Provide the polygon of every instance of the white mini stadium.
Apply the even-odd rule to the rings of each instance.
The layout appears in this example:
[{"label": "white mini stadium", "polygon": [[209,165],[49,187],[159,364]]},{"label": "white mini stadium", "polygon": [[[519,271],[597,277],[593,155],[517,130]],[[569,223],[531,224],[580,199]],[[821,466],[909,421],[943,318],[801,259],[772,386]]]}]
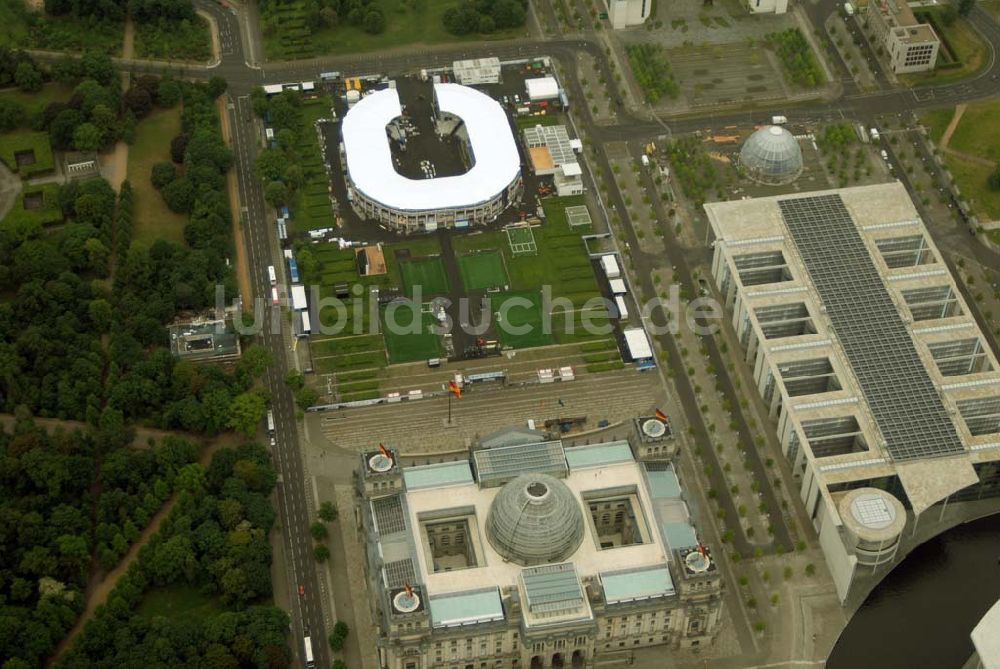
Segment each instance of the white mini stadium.
[{"label": "white mini stadium", "polygon": [[402,113],[397,89],[390,88],[367,94],[350,109],[342,123],[343,149],[346,157],[348,193],[353,207],[363,217],[405,232],[429,231],[442,227],[461,227],[486,223],[494,220],[519,197],[522,187],[520,157],[507,116],[498,102],[475,89],[452,83],[434,84],[435,115],[439,134],[450,133],[461,139],[470,169],[462,175],[423,179],[406,178],[395,169],[387,126]]}]

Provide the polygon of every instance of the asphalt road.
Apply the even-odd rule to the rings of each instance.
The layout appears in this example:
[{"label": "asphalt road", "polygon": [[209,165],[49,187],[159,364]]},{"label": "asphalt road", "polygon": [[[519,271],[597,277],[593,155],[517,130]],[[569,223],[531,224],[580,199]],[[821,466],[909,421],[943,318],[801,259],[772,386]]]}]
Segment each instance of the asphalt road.
[{"label": "asphalt road", "polygon": [[[416,68],[450,64],[454,59],[493,56],[505,59],[551,56],[562,62],[570,100],[584,100],[576,74],[575,56],[582,50],[594,57],[607,82],[614,81],[604,49],[591,38],[522,40],[447,47],[382,55],[320,57],[310,60],[259,65],[264,56],[254,7],[237,12],[209,0],[196,0],[196,5],[212,15],[220,27],[221,61],[207,68],[143,61],[120,62],[135,72],[168,72],[193,78],[224,77],[235,105],[230,111],[244,233],[255,294],[269,302],[268,265],[281,266],[273,224],[268,220],[261,186],[252,169],[260,134],[249,108],[249,91],[262,84],[316,79],[321,72],[336,70],[358,74],[411,72]],[[287,563],[294,593],[301,583],[305,595],[294,595],[293,628],[298,642],[294,648],[301,658],[303,630],[310,629],[317,666],[329,666],[330,659],[319,585],[310,538],[307,493],[292,396],[283,383],[287,370],[288,339],[281,333],[282,318],[266,325],[261,337],[276,359],[267,377],[277,429],[274,459],[281,478],[277,492],[280,521],[286,541]],[[918,89],[885,90],[864,94],[850,83],[838,99],[795,106],[797,120],[820,121],[847,117],[863,119],[985,98],[999,93],[997,51],[1000,47],[1000,26],[978,6],[970,17],[990,44],[990,63],[979,76],[957,83]],[[620,108],[617,125],[597,126],[585,104],[573,110],[582,131],[596,144],[612,141],[643,141],[669,132],[681,133],[733,123],[766,122],[773,113],[792,113],[789,106],[649,121]],[[831,0],[805,5],[811,19],[817,26],[837,5]],[[692,283],[683,258],[673,260],[685,284]],[[844,64],[838,60],[834,65],[841,80],[850,80]],[[682,399],[693,396],[684,390],[685,377],[678,374],[677,381]],[[789,539],[781,523],[777,543],[787,545]],[[601,152],[598,166],[610,175],[606,156]],[[625,206],[616,188],[612,197],[623,212]],[[689,418],[699,416],[698,410],[685,406]],[[705,428],[695,419],[696,429]]]},{"label": "asphalt road", "polygon": [[[279,310],[270,306],[271,287],[267,267],[284,268],[278,253],[275,227],[267,217],[261,184],[253,169],[260,131],[252,111],[249,96],[239,96],[229,110],[241,208],[242,230],[248,254],[251,285],[265,315],[260,341],[273,352],[274,362],[268,371],[265,381],[271,396],[271,406],[275,419],[275,446],[273,450],[273,461],[280,477],[276,492],[282,534],[285,540],[285,564],[289,572],[294,637],[297,641],[295,653],[302,654],[302,641],[308,629],[311,634],[315,660],[320,667],[329,666],[329,648],[326,642],[325,621],[309,526],[311,520],[307,500],[308,488],[299,447],[294,400],[284,380],[289,370],[287,362],[288,341],[281,328],[286,322]],[[283,278],[279,278],[279,290],[284,289]],[[304,594],[297,593],[301,584]]]}]

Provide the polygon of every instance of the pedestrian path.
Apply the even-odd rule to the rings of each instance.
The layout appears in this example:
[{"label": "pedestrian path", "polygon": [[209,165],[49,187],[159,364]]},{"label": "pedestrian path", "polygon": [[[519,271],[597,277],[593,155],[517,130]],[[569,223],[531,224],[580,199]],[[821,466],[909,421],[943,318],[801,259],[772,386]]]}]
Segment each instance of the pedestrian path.
[{"label": "pedestrian path", "polygon": [[541,429],[548,418],[587,416],[586,429],[594,429],[602,419],[614,423],[652,412],[654,408],[666,404],[657,376],[640,373],[630,368],[619,372],[581,376],[574,381],[518,386],[467,386],[461,398],[450,400],[454,427],[445,427],[449,400],[445,396],[353,409],[331,411],[322,415],[323,434],[330,443],[340,448],[363,450],[374,448],[380,443],[399,448],[405,455],[466,449],[476,438],[506,427],[526,424],[530,418]]}]

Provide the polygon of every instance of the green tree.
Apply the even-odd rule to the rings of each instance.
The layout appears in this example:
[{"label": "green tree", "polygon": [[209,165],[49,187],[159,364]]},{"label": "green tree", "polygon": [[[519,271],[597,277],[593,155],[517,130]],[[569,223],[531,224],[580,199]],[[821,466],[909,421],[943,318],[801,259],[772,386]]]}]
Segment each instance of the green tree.
[{"label": "green tree", "polygon": [[281,181],[272,181],[266,185],[264,192],[264,198],[272,207],[279,207],[287,201],[288,197],[288,192],[286,187]]},{"label": "green tree", "polygon": [[103,136],[100,130],[93,124],[87,122],[77,126],[73,133],[73,146],[80,151],[98,151],[102,145]]},{"label": "green tree", "polygon": [[316,561],[322,563],[328,560],[330,556],[330,552],[328,548],[324,545],[320,544],[315,546],[314,551],[314,557]]},{"label": "green tree", "polygon": [[329,642],[332,650],[337,651],[342,650],[345,641],[349,634],[349,626],[342,621],[338,621],[334,626],[329,637]]},{"label": "green tree", "polygon": [[303,387],[294,393],[296,403],[301,409],[305,409],[314,405],[318,399],[319,396],[317,391],[310,387]]},{"label": "green tree", "polygon": [[230,415],[227,425],[248,437],[253,436],[258,426],[266,414],[267,406],[264,395],[258,391],[249,391],[236,396],[230,404]]},{"label": "green tree", "polygon": [[243,354],[238,366],[241,372],[246,373],[251,379],[260,379],[273,362],[273,355],[270,350],[263,346],[250,346]]},{"label": "green tree", "polygon": [[274,181],[279,179],[283,176],[287,163],[287,159],[282,151],[275,149],[264,149],[258,156],[255,162],[255,170],[262,179],[269,181]]},{"label": "green tree", "polygon": [[40,90],[43,82],[43,78],[41,74],[30,61],[24,60],[18,64],[14,76],[14,82],[22,91],[29,92],[36,92]]},{"label": "green tree", "polygon": [[285,384],[294,391],[302,388],[305,383],[304,375],[298,370],[293,369],[285,376]]},{"label": "green tree", "polygon": [[91,321],[94,325],[96,331],[103,334],[109,332],[111,327],[113,316],[113,311],[109,302],[101,298],[92,300],[88,306],[88,314]]},{"label": "green tree", "polygon": [[153,165],[151,172],[151,183],[157,190],[161,190],[175,180],[177,176],[177,171],[173,163],[169,162],[158,162]]},{"label": "green tree", "polygon": [[987,180],[987,185],[990,190],[996,191],[1000,191],[1000,163],[998,163],[993,171],[989,176]]},{"label": "green tree", "polygon": [[164,201],[171,210],[178,213],[188,213],[193,209],[195,198],[195,189],[190,179],[186,176],[182,176],[177,178],[165,186],[161,192]]},{"label": "green tree", "polygon": [[960,15],[964,17],[969,15],[976,4],[976,0],[958,0],[957,6],[957,10]]},{"label": "green tree", "polygon": [[182,99],[182,90],[178,82],[169,78],[165,78],[160,81],[157,93],[157,101],[160,106],[166,108],[174,107]]},{"label": "green tree", "polygon": [[310,533],[316,541],[324,541],[328,536],[328,531],[326,526],[323,522],[317,521],[310,526]]},{"label": "green tree", "polygon": [[192,493],[196,493],[204,489],[206,479],[204,467],[197,463],[191,463],[184,466],[179,470],[175,479],[175,485],[177,489]]},{"label": "green tree", "polygon": [[384,14],[375,5],[371,5],[364,18],[363,25],[364,30],[370,34],[380,34],[385,30],[386,24],[386,20]]},{"label": "green tree", "polygon": [[318,513],[318,515],[323,521],[330,522],[335,521],[338,517],[339,513],[337,507],[330,501],[324,501],[320,506]]}]

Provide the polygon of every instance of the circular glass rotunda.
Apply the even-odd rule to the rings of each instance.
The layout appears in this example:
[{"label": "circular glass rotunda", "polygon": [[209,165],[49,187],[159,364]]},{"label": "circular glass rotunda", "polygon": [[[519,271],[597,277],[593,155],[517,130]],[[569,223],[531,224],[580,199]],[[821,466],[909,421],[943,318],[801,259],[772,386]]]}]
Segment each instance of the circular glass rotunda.
[{"label": "circular glass rotunda", "polygon": [[741,149],[739,158],[740,164],[747,176],[758,182],[769,185],[778,185],[792,183],[803,171],[803,161],[801,149],[798,142],[788,130],[780,126],[767,126],[759,129],[748,138]]},{"label": "circular glass rotunda", "polygon": [[584,535],[584,520],[580,506],[572,492],[561,480],[544,474],[522,474],[507,483],[494,498],[486,522],[486,532],[489,542],[502,558],[524,566],[530,566],[562,561],[572,555],[580,545]]}]

